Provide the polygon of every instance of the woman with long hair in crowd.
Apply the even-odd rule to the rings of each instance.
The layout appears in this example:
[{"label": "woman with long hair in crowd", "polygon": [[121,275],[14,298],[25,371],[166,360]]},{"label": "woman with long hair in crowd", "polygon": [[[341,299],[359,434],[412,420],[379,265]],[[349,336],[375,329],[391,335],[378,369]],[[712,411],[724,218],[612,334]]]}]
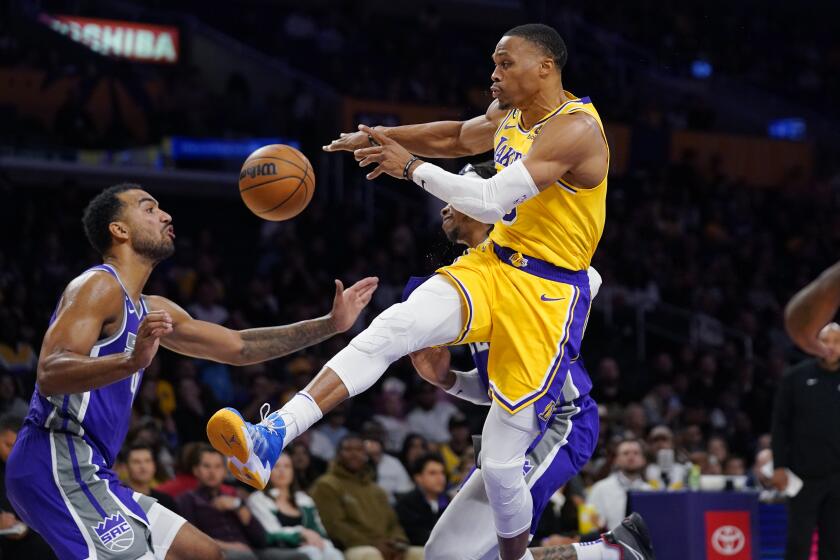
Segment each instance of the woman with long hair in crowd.
[{"label": "woman with long hair in crowd", "polygon": [[300,489],[295,478],[291,459],[287,453],[282,453],[270,474],[269,483],[263,491],[252,492],[247,502],[254,516],[266,532],[270,544],[282,543],[292,548],[297,547],[313,560],[343,560],[343,555],[334,546],[327,536],[312,498]]}]

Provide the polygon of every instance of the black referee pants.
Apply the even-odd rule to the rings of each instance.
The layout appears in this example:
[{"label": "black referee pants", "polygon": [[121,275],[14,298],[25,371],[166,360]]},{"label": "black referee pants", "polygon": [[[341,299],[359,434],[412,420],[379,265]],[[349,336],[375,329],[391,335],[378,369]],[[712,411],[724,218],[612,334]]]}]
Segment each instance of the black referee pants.
[{"label": "black referee pants", "polygon": [[840,560],[840,472],[824,478],[804,479],[803,487],[797,496],[791,498],[788,504],[788,533],[785,560],[808,560],[810,554],[813,532],[816,527],[819,533],[819,560]]}]

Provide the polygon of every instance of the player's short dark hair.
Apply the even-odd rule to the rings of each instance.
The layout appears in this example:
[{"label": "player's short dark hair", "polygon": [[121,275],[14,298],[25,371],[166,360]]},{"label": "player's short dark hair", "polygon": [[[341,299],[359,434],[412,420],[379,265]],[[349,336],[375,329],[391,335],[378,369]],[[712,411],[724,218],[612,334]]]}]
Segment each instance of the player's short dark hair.
[{"label": "player's short dark hair", "polygon": [[553,59],[558,71],[562,71],[567,61],[568,55],[567,49],[565,43],[560,35],[554,28],[544,24],[534,23],[517,26],[507,31],[504,35],[521,37],[537,45],[542,48],[545,54]]},{"label": "player's short dark hair", "polygon": [[139,185],[131,183],[120,183],[104,190],[90,200],[83,213],[82,221],[86,235],[91,245],[100,255],[104,255],[110,248],[112,243],[109,224],[115,220],[122,209],[122,201],[117,197],[121,193],[129,190],[142,189]]},{"label": "player's short dark hair", "polygon": [[20,431],[24,420],[21,416],[11,413],[7,413],[0,416],[0,433],[11,431],[16,433]]},{"label": "player's short dark hair", "polygon": [[428,463],[433,462],[439,463],[445,468],[445,463],[443,457],[438,453],[431,452],[429,453],[425,453],[416,459],[412,464],[410,470],[410,474],[413,476],[421,474]]}]

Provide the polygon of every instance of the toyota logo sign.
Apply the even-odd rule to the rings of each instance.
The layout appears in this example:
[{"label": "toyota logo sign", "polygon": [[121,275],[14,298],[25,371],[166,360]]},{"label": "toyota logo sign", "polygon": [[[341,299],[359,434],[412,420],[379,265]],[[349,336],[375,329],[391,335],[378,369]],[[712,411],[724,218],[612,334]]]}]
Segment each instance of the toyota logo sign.
[{"label": "toyota logo sign", "polygon": [[713,533],[711,537],[711,544],[714,550],[718,553],[725,556],[732,556],[736,555],[743,550],[746,542],[746,538],[743,532],[738,527],[731,525],[724,525],[717,528]]}]

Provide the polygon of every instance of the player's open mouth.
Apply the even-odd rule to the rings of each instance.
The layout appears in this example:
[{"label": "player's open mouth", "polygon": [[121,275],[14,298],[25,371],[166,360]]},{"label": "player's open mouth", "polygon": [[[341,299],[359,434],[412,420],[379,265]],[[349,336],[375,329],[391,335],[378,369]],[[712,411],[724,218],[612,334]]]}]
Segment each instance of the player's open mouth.
[{"label": "player's open mouth", "polygon": [[495,86],[491,86],[490,89],[491,94],[495,99],[501,93],[501,89],[499,87]]},{"label": "player's open mouth", "polygon": [[166,228],[165,232],[173,239],[175,238],[174,228],[172,226],[168,226],[170,227]]}]

